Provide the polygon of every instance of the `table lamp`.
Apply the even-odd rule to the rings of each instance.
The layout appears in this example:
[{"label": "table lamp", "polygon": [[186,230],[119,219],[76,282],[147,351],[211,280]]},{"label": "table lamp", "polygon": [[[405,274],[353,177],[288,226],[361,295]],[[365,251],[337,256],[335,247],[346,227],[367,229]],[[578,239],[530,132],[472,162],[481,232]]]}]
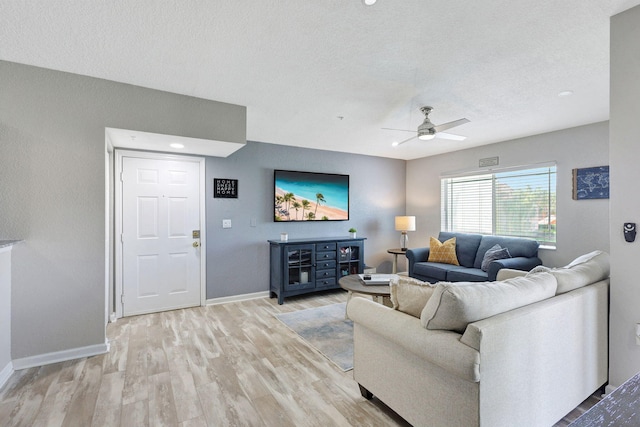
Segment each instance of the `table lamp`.
[{"label": "table lamp", "polygon": [[395,227],[396,231],[401,231],[401,250],[406,252],[408,239],[407,231],[415,231],[416,228],[415,223],[415,216],[395,216]]}]

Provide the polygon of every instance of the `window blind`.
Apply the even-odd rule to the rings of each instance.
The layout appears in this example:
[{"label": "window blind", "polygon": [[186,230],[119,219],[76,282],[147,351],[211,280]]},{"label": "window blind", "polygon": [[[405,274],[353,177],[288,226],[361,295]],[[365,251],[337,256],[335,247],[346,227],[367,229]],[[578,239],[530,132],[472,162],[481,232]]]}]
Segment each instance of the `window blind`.
[{"label": "window blind", "polygon": [[442,229],[446,231],[464,232],[533,238],[544,244],[555,244],[556,238],[556,166],[550,166],[497,172],[477,175],[441,178],[441,217]]}]

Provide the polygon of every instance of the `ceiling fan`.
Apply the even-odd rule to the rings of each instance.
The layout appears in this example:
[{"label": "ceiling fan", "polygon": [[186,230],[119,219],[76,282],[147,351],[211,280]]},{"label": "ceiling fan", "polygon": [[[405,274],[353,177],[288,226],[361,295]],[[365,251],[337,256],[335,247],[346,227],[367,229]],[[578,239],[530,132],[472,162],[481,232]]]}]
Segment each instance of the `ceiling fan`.
[{"label": "ceiling fan", "polygon": [[429,115],[433,108],[429,106],[424,106],[420,109],[425,116],[423,123],[418,126],[417,131],[411,130],[387,128],[381,128],[385,130],[390,130],[410,132],[416,133],[416,135],[397,143],[393,143],[395,147],[416,138],[416,137],[421,140],[430,140],[436,137],[445,139],[461,141],[467,138],[466,137],[443,132],[443,131],[469,122],[469,120],[465,118],[435,126],[429,119]]}]

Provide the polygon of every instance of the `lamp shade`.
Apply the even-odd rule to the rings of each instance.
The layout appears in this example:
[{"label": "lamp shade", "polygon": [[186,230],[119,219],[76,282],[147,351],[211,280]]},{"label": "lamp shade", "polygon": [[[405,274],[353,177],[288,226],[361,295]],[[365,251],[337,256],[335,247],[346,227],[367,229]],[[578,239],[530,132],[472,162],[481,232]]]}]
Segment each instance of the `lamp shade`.
[{"label": "lamp shade", "polygon": [[395,216],[395,230],[400,231],[415,231],[416,229],[415,220],[415,216]]}]

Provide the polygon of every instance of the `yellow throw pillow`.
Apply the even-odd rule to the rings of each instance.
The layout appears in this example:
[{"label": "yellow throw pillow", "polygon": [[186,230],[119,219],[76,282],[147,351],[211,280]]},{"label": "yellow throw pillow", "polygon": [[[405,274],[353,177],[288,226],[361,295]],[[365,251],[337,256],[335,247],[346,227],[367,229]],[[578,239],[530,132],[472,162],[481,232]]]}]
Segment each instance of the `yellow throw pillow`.
[{"label": "yellow throw pillow", "polygon": [[456,238],[454,237],[442,243],[437,239],[431,236],[430,241],[430,251],[428,259],[429,262],[435,262],[456,265],[460,265],[456,255]]}]

